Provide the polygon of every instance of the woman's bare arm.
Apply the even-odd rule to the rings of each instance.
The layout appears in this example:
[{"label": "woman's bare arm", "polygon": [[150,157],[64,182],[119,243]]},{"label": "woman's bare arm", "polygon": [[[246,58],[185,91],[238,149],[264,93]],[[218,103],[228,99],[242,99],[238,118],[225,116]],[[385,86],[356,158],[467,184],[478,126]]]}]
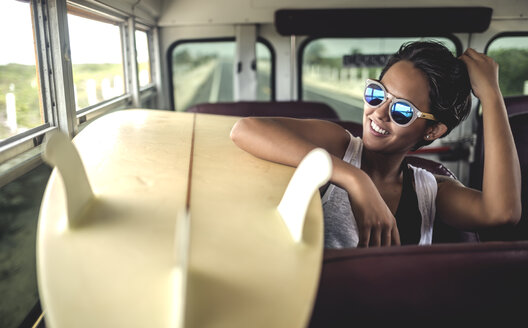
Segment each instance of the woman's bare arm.
[{"label": "woman's bare arm", "polygon": [[443,221],[453,226],[466,229],[473,229],[504,224],[514,224],[519,221],[521,214],[521,177],[519,161],[504,102],[498,84],[498,66],[491,58],[477,52],[472,49],[468,49],[461,58],[466,63],[470,76],[474,94],[480,99],[483,114],[484,148],[485,152],[484,161],[483,187],[482,192],[467,188],[458,182],[445,180],[439,184],[437,203],[438,213]]},{"label": "woman's bare arm", "polygon": [[374,246],[400,244],[399,235],[394,217],[385,203],[371,179],[365,172],[343,161],[342,159],[350,140],[349,134],[340,126],[332,122],[316,120],[304,120],[285,118],[243,118],[236,123],[231,132],[231,138],[239,147],[260,158],[279,163],[296,167],[308,152],[317,147],[321,147],[329,152],[332,158],[333,166],[331,181],[348,192],[352,209],[355,215],[359,231],[359,246]]},{"label": "woman's bare arm", "polygon": [[320,147],[326,150],[332,155],[342,158],[349,141],[349,136],[343,128],[336,124],[328,121],[318,120],[307,120],[288,118],[263,118],[247,117],[239,120],[232,129],[231,134],[231,138],[239,147],[260,158],[287,165],[296,167],[308,152],[317,147]]}]

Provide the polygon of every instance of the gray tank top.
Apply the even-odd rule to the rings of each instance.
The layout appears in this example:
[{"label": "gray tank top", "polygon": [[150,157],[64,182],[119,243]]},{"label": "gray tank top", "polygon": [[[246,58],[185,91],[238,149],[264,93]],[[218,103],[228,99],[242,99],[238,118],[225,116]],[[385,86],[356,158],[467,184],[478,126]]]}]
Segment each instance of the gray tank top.
[{"label": "gray tank top", "polygon": [[[357,225],[356,221],[352,212],[347,192],[343,189],[335,185],[331,184],[325,193],[322,198],[324,217],[324,238],[325,248],[346,248],[357,247],[359,239]],[[435,177],[429,172],[423,169],[414,167],[409,165],[414,174],[415,186],[419,208],[422,217],[421,234],[419,245],[427,245],[432,243],[432,234],[435,212],[435,202],[437,190],[437,185]],[[356,167],[361,168],[361,159],[363,144],[361,138],[352,136],[349,132],[350,136],[350,141],[342,160]]]}]

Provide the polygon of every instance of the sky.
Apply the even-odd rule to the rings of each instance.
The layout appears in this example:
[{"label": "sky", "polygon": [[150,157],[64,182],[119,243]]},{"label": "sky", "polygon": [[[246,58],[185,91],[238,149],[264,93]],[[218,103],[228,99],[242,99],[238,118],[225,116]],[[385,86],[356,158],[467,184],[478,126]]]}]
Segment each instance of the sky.
[{"label": "sky", "polygon": [[0,0],[0,65],[4,65],[10,63],[15,63],[31,65],[35,63],[35,54],[33,41],[33,37],[30,8],[29,4],[11,0]]},{"label": "sky", "polygon": [[[68,15],[68,25],[70,36],[71,55],[74,64],[95,63],[121,63],[121,45],[119,27],[115,25],[98,22],[72,15]],[[30,4],[12,0],[0,0],[0,65],[5,65],[9,63],[15,63],[29,65],[35,65],[35,55],[30,8]],[[142,37],[136,38],[139,62],[145,61],[148,56],[148,51],[138,51],[142,49],[147,49],[145,33]]]}]

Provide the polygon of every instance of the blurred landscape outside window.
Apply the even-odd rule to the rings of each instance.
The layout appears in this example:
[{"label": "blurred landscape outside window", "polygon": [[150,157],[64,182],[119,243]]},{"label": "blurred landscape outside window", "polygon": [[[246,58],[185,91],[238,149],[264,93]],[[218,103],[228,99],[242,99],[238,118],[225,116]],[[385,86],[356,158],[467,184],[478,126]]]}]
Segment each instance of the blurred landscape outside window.
[{"label": "blurred landscape outside window", "polygon": [[79,16],[75,14],[68,13],[68,24],[75,94],[76,108],[78,110],[124,94],[125,90],[124,83],[124,72],[122,46],[120,28],[118,24],[100,21]]},{"label": "blurred landscape outside window", "polygon": [[[183,111],[192,106],[201,103],[229,102],[234,101],[234,92],[233,88],[234,80],[234,66],[236,45],[234,41],[184,42],[174,47],[172,54],[172,70],[174,105],[176,111]],[[272,73],[272,59],[271,50],[261,42],[257,42],[256,48],[257,66],[257,100],[268,101],[272,99],[271,79]]]},{"label": "blurred landscape outside window", "polygon": [[305,47],[302,56],[302,79],[301,84],[302,92],[301,99],[307,101],[316,101],[325,103],[334,108],[342,120],[362,122],[363,110],[363,94],[366,78],[378,79],[382,69],[390,55],[396,52],[404,42],[422,40],[435,40],[442,43],[456,55],[456,47],[452,39],[440,38],[324,38],[311,40]]},{"label": "blurred landscape outside window", "polygon": [[31,7],[29,3],[1,0],[0,5],[0,125],[0,141],[8,138],[45,123],[45,117],[43,113],[40,96],[40,87],[37,66],[34,31]]},{"label": "blurred landscape outside window", "polygon": [[139,83],[140,87],[146,86],[152,82],[151,77],[150,61],[149,50],[149,45],[147,32],[140,30],[135,30],[136,48],[137,60],[139,79]]},{"label": "blurred landscape outside window", "polygon": [[491,42],[487,50],[487,54],[495,60],[499,65],[499,84],[504,97],[528,95],[528,36],[506,36],[498,38]]}]

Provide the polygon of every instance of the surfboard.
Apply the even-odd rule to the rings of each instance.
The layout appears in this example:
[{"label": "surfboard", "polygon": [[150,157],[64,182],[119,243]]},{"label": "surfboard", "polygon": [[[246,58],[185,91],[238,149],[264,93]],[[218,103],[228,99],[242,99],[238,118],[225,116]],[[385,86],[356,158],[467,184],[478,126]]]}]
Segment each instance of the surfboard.
[{"label": "surfboard", "polygon": [[259,159],[238,148],[229,138],[230,131],[238,117],[135,109],[115,112],[99,118],[82,130],[73,140],[82,162],[94,197],[83,209],[76,224],[69,223],[65,187],[58,169],[54,168],[42,201],[37,238],[37,268],[39,291],[47,325],[51,327],[302,327],[307,326],[317,289],[323,250],[323,216],[319,193],[314,193],[307,210],[301,240],[295,243],[277,208],[296,169]]}]

